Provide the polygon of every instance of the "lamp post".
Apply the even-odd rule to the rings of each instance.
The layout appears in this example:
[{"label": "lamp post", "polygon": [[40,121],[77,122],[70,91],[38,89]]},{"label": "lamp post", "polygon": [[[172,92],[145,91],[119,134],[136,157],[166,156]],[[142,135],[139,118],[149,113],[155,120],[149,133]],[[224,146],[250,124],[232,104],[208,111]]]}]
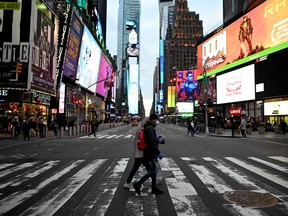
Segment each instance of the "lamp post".
[{"label": "lamp post", "polygon": [[209,133],[208,120],[208,113],[207,98],[208,100],[207,96],[209,81],[208,77],[207,79],[206,65],[206,61],[205,60],[204,67],[204,75],[203,82],[205,86],[204,90],[205,102],[205,133]]}]

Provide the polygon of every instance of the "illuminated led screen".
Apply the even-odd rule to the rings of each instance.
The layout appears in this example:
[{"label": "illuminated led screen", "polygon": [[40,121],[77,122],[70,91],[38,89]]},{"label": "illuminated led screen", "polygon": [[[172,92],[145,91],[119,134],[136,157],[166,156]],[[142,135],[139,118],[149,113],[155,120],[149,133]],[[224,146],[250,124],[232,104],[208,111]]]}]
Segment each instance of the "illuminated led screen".
[{"label": "illuminated led screen", "polygon": [[80,53],[77,70],[77,78],[80,85],[95,93],[96,89],[96,83],[98,78],[98,74],[100,62],[101,50],[94,38],[86,26],[84,28],[82,40],[81,44]]},{"label": "illuminated led screen", "polygon": [[254,64],[247,66],[216,77],[216,81],[217,87],[216,85],[217,93],[217,104],[231,103],[234,102],[254,100],[255,98],[255,73]]},{"label": "illuminated led screen", "polygon": [[103,54],[101,56],[100,67],[98,75],[98,82],[96,90],[97,93],[104,97],[108,96],[107,95],[107,91],[109,90],[111,83],[112,68],[110,64],[108,62]]},{"label": "illuminated led screen", "polygon": [[79,56],[81,40],[83,31],[83,26],[80,20],[74,11],[73,12],[71,22],[71,24],[69,34],[65,56],[63,63],[63,74],[68,77],[72,76],[74,78],[76,77],[78,60]]},{"label": "illuminated led screen", "polygon": [[128,99],[129,113],[132,114],[138,114],[138,102],[139,82],[138,84],[139,76],[139,65],[137,64],[130,64],[129,67],[128,86]]},{"label": "illuminated led screen", "polygon": [[177,106],[178,113],[193,113],[194,111],[194,106],[193,102],[177,102],[176,106]]},{"label": "illuminated led screen", "polygon": [[236,66],[250,61],[273,52],[275,52],[288,47],[288,33],[287,35],[288,27],[288,8],[287,10],[288,1],[286,0],[281,1],[275,0],[268,0],[263,3],[228,26],[204,42],[197,47],[198,57],[198,71],[196,75],[197,78],[204,70],[204,65],[206,65],[206,69],[208,76]]},{"label": "illuminated led screen", "polygon": [[197,99],[198,83],[194,76],[194,70],[184,70],[182,71],[177,71],[176,88],[177,103],[178,102],[182,102],[193,101]]}]

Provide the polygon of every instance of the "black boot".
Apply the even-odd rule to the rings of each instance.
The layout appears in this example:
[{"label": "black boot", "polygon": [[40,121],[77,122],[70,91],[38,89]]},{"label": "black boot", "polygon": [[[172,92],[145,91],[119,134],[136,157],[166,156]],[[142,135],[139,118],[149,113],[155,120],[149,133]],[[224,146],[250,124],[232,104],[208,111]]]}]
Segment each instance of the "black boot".
[{"label": "black boot", "polygon": [[163,191],[162,191],[156,187],[153,187],[152,190],[153,191],[150,193],[155,194],[157,195],[158,194],[162,194],[165,192]]}]

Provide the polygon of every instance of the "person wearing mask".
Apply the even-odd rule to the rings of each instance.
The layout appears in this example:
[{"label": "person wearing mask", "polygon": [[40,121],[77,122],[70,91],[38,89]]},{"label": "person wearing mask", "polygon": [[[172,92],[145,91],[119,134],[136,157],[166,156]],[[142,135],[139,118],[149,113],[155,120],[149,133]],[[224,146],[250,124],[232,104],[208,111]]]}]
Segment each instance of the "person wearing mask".
[{"label": "person wearing mask", "polygon": [[[139,169],[141,165],[145,166],[145,164],[143,162],[143,150],[140,150],[137,145],[139,133],[141,129],[140,127],[136,132],[133,144],[134,144],[134,148],[133,146],[134,152],[133,150],[134,158],[134,163],[131,171],[130,172],[128,177],[124,185],[124,188],[131,189],[133,188],[132,181],[133,178],[136,173]],[[161,136],[156,137],[159,139],[156,141],[164,145],[165,141]],[[156,179],[156,183],[160,182],[163,178],[163,176],[157,175]],[[143,128],[144,126],[145,120],[142,120],[141,125]],[[145,172],[144,176],[146,174]]]},{"label": "person wearing mask", "polygon": [[161,194],[164,192],[162,191],[156,187],[156,178],[158,170],[157,163],[157,158],[162,159],[162,155],[158,147],[157,140],[156,129],[155,129],[157,124],[159,124],[158,118],[158,114],[152,114],[149,116],[149,120],[146,121],[144,125],[144,139],[147,146],[143,151],[143,163],[145,166],[147,170],[147,172],[140,180],[133,184],[133,186],[135,190],[138,195],[142,195],[140,190],[143,183],[150,178],[151,178],[152,182],[152,187],[151,185],[152,190],[151,193],[154,194]]},{"label": "person wearing mask", "polygon": [[242,117],[240,128],[241,130],[242,139],[247,139],[246,134],[246,123],[245,116]]}]

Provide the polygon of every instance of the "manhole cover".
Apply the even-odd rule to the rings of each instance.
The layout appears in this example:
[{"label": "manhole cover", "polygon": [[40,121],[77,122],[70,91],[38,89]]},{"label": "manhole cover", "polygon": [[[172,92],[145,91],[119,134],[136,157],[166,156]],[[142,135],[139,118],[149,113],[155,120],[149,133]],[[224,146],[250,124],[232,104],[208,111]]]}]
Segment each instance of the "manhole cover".
[{"label": "manhole cover", "polygon": [[249,191],[241,190],[242,191],[237,191],[227,192],[223,195],[225,199],[226,200],[237,205],[245,207],[249,207],[262,208],[275,206],[278,202],[276,198],[271,195],[267,193],[262,193]]}]

